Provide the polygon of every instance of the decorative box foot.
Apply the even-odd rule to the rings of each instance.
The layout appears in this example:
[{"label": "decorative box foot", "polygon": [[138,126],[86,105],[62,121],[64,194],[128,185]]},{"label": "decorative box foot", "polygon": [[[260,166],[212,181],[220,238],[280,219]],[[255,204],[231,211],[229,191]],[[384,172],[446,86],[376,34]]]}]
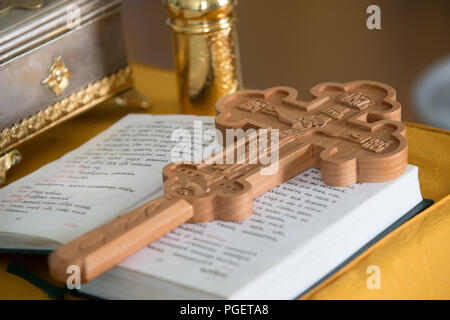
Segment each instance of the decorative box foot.
[{"label": "decorative box foot", "polygon": [[9,169],[20,162],[22,158],[22,156],[18,150],[14,149],[0,155],[0,186],[4,184],[5,184],[6,174]]},{"label": "decorative box foot", "polygon": [[129,90],[128,90],[118,95],[114,98],[114,102],[119,106],[128,107],[138,107],[142,108],[147,109],[151,108],[152,103],[151,99],[144,96],[135,89],[134,88]]}]

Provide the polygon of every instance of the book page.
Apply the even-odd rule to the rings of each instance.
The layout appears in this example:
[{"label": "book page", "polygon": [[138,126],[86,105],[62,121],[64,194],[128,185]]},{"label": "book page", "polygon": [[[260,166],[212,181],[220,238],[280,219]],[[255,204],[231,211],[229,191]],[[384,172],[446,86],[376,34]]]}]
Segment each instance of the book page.
[{"label": "book page", "polygon": [[[366,232],[368,241],[422,200],[417,181],[417,168],[409,165],[406,173],[396,180],[383,183],[357,183],[347,187],[330,187],[322,182],[320,171],[314,168],[307,170],[254,200],[254,213],[245,220],[237,222],[215,221],[197,224],[184,224],[140,251],[120,264],[120,267],[145,274],[209,293],[213,295],[228,298],[264,273],[268,274],[285,260],[299,256],[306,257],[330,244],[330,239],[349,230],[336,225],[347,218],[347,226],[365,219],[369,216],[375,219],[373,210],[356,210],[360,207],[376,209],[376,202],[395,189],[400,189],[407,183],[418,186],[415,191],[404,198],[399,208],[392,206],[391,221],[384,227],[373,234]],[[305,258],[303,264],[313,263]]]},{"label": "book page", "polygon": [[214,128],[214,117],[207,117],[167,115],[157,116],[138,114],[129,114],[111,127],[80,147],[25,177],[5,187],[0,190],[0,233],[17,233],[51,239],[61,243],[65,243],[90,230],[130,210],[139,204],[162,194],[162,177],[161,170],[169,161],[171,151],[178,141],[171,138],[175,129],[185,129],[193,131],[193,120],[202,120],[204,129]]}]

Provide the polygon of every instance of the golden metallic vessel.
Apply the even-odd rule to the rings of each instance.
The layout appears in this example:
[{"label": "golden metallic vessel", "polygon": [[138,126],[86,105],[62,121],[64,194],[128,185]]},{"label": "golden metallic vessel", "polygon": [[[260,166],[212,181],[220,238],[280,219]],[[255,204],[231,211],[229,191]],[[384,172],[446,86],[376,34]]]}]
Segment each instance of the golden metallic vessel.
[{"label": "golden metallic vessel", "polygon": [[178,79],[180,102],[183,113],[206,115],[215,115],[215,103],[217,99],[226,94],[237,91],[242,85],[235,25],[234,0],[165,0],[165,5],[169,16],[168,23],[172,30],[175,63]]}]

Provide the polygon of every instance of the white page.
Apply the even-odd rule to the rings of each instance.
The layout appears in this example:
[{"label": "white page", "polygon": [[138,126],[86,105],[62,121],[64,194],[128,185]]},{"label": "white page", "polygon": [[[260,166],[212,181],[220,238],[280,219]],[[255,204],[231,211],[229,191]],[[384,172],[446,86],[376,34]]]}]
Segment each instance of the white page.
[{"label": "white page", "polygon": [[[140,251],[120,264],[120,267],[170,281],[181,285],[224,297],[230,297],[263,274],[271,274],[273,269],[280,266],[280,261],[309,254],[328,241],[337,221],[348,218],[348,214],[369,201],[382,201],[384,190],[401,187],[403,181],[417,181],[417,167],[408,166],[407,171],[402,177],[392,181],[381,183],[359,183],[346,187],[331,187],[322,183],[320,171],[311,168],[254,200],[254,213],[242,222],[228,222],[216,221],[198,224],[184,224]],[[394,210],[389,222],[373,236],[379,233],[422,200],[418,184],[414,194],[399,198],[409,202],[402,204],[406,211]],[[363,216],[367,211],[359,213]],[[367,241],[371,239],[369,233]]]},{"label": "white page", "polygon": [[172,131],[179,128],[193,129],[193,120],[203,120],[205,129],[214,127],[214,117],[169,115],[157,116],[138,114],[130,114],[80,147],[25,177],[5,187],[0,190],[0,233],[17,233],[46,238],[65,243],[90,230],[126,212],[144,201],[162,194],[162,178],[161,169],[169,161],[171,148],[179,141],[171,141]]}]

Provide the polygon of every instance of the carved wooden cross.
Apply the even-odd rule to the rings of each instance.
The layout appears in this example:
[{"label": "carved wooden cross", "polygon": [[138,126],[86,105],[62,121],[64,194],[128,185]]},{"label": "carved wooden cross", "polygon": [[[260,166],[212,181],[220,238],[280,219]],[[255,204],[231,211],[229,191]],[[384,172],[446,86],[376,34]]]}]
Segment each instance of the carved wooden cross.
[{"label": "carved wooden cross", "polygon": [[261,170],[274,164],[262,164],[258,156],[256,163],[227,164],[218,162],[226,157],[226,153],[234,153],[241,147],[249,147],[251,136],[240,139],[217,154],[198,164],[172,163],[163,168],[164,186],[164,195],[62,246],[49,256],[50,272],[55,279],[66,282],[66,270],[69,265],[81,266],[81,281],[89,281],[168,232],[185,222],[203,222],[218,219],[228,221],[242,220],[250,215],[253,209],[252,202],[256,197],[313,166],[321,170],[324,182],[333,186],[343,186],[358,182],[379,182],[396,178],[404,172],[407,162],[407,144],[404,125],[400,123],[401,110],[393,88],[382,83],[367,81],[358,81],[344,84],[334,83],[325,83],[310,89],[314,99],[307,101],[297,100],[297,90],[285,87],[272,88],[264,91],[256,90],[239,92],[219,99],[216,106],[216,127],[222,131],[230,128],[279,130],[279,143],[266,142],[269,152],[278,152],[277,170],[273,174],[263,175]]}]

